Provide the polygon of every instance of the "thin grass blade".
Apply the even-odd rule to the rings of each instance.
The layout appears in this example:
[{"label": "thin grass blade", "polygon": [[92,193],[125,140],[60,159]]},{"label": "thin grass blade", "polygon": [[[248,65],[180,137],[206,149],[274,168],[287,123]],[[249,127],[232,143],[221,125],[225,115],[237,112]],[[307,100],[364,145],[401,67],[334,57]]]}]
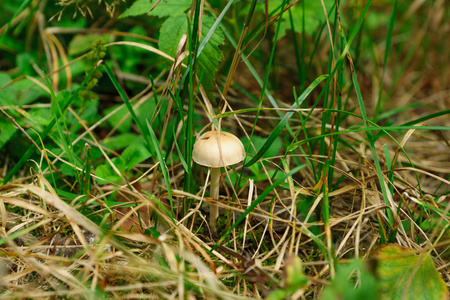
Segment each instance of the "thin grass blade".
[{"label": "thin grass blade", "polygon": [[[279,123],[272,132],[262,147],[250,161],[246,163],[244,167],[248,167],[252,165],[258,161],[267,151],[271,146],[281,131],[286,125],[286,124],[296,111],[291,111],[286,113]],[[300,96],[297,102],[291,106],[291,109],[298,109],[301,104],[317,85],[328,77],[328,75],[322,75],[312,82],[305,90]]]}]

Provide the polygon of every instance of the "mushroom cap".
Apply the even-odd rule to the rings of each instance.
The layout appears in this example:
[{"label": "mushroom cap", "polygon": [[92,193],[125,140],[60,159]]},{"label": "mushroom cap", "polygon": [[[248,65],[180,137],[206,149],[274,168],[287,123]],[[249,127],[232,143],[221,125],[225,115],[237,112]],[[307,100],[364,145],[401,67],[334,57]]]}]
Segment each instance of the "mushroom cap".
[{"label": "mushroom cap", "polygon": [[[192,156],[193,160],[198,164],[209,167],[215,168],[224,167],[230,165],[236,164],[244,160],[245,156],[245,150],[241,141],[234,135],[230,133],[221,131],[208,131],[199,138],[194,145]],[[220,154],[219,144],[221,146],[222,152]]]}]

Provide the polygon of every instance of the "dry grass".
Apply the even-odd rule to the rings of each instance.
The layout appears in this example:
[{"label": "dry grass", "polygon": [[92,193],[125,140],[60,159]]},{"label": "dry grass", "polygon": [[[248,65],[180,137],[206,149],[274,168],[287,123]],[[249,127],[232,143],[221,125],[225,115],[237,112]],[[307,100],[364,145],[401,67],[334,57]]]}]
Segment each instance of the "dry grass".
[{"label": "dry grass", "polygon": [[[306,229],[324,224],[320,221],[309,223],[296,217],[294,204],[299,195],[311,195],[316,199],[308,215],[312,215],[324,194],[314,194],[307,170],[290,183],[291,188],[272,195],[250,216],[244,249],[242,237],[233,236],[224,247],[208,253],[215,241],[205,228],[207,211],[195,207],[188,214],[200,216],[202,221],[193,217],[175,226],[167,215],[141,190],[144,189],[167,205],[167,195],[157,172],[153,170],[141,180],[142,186],[138,189],[121,186],[114,189],[104,187],[91,195],[89,200],[68,202],[61,199],[41,174],[35,175],[30,183],[5,185],[0,190],[2,270],[1,287],[4,298],[52,298],[56,297],[93,298],[106,294],[115,298],[130,299],[136,298],[177,299],[186,297],[242,299],[260,297],[283,283],[283,273],[289,253],[297,253],[307,268],[309,284],[295,295],[316,298],[330,272],[328,263],[313,241],[305,235]],[[444,212],[436,211],[433,215],[438,217],[432,231],[423,230],[411,221],[408,231],[400,230],[395,241],[418,252],[431,251],[438,269],[446,282],[450,282],[448,214],[448,196],[443,196],[434,202],[432,197],[418,198],[417,179],[421,182],[423,191],[431,193],[440,185],[449,187],[450,183],[444,176],[450,172],[449,154],[438,149],[445,146],[433,136],[410,135],[404,141],[416,167],[396,167],[395,193],[390,200],[390,206],[395,212],[401,202],[402,207],[395,219],[399,222],[410,220],[412,215],[423,214],[426,218],[430,216],[419,208],[418,203],[425,201]],[[331,213],[330,223],[336,258],[344,262],[355,257],[367,258],[372,249],[379,244],[380,230],[377,219],[387,221],[386,204],[382,201],[377,176],[369,159],[370,155],[363,142],[360,147],[360,153],[342,151],[335,167],[337,174],[346,176],[339,187],[330,193]],[[247,187],[238,193],[238,199],[233,204],[224,196],[219,206],[241,213],[248,199],[262,192],[265,182],[255,184],[253,194],[248,196]],[[102,201],[104,194],[116,190],[123,192],[122,201],[136,203],[137,207],[126,210],[108,206]],[[139,228],[139,215],[144,229],[152,226],[156,214],[159,220],[158,230],[163,234],[158,238],[152,238],[132,228]],[[173,194],[179,204],[189,197],[199,203],[212,200],[174,189]],[[102,220],[99,227],[80,211],[92,210]],[[175,188],[180,185],[179,166],[171,169],[174,180],[171,184]],[[429,139],[427,145],[437,144],[426,152],[423,148],[424,139]],[[267,206],[273,196],[275,200],[270,212]],[[351,175],[350,170],[357,170],[356,175]]]}]

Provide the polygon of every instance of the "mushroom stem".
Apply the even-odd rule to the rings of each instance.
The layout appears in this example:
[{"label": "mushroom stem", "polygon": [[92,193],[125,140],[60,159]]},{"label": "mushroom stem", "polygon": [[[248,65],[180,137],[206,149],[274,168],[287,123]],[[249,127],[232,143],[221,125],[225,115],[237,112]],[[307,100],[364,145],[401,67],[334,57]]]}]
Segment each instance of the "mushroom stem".
[{"label": "mushroom stem", "polygon": [[[210,197],[214,199],[218,199],[219,195],[220,176],[221,172],[220,171],[220,167],[218,168],[211,168],[211,176],[210,193]],[[210,204],[210,225],[211,229],[213,232],[217,232],[216,223],[219,213],[218,206],[214,204]]]}]

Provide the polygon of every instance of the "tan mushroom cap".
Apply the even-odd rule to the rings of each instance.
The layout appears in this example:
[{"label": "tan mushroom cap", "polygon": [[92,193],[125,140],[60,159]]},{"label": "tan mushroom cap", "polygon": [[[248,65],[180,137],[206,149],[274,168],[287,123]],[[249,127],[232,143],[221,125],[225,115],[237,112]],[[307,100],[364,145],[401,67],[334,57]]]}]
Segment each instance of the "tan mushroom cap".
[{"label": "tan mushroom cap", "polygon": [[[245,150],[241,141],[234,135],[230,133],[221,131],[208,131],[199,138],[194,145],[192,156],[193,160],[198,164],[209,167],[215,168],[224,167],[230,165],[236,164],[244,160],[245,156]],[[222,151],[222,158],[219,148],[219,133],[220,135],[220,144]]]}]

